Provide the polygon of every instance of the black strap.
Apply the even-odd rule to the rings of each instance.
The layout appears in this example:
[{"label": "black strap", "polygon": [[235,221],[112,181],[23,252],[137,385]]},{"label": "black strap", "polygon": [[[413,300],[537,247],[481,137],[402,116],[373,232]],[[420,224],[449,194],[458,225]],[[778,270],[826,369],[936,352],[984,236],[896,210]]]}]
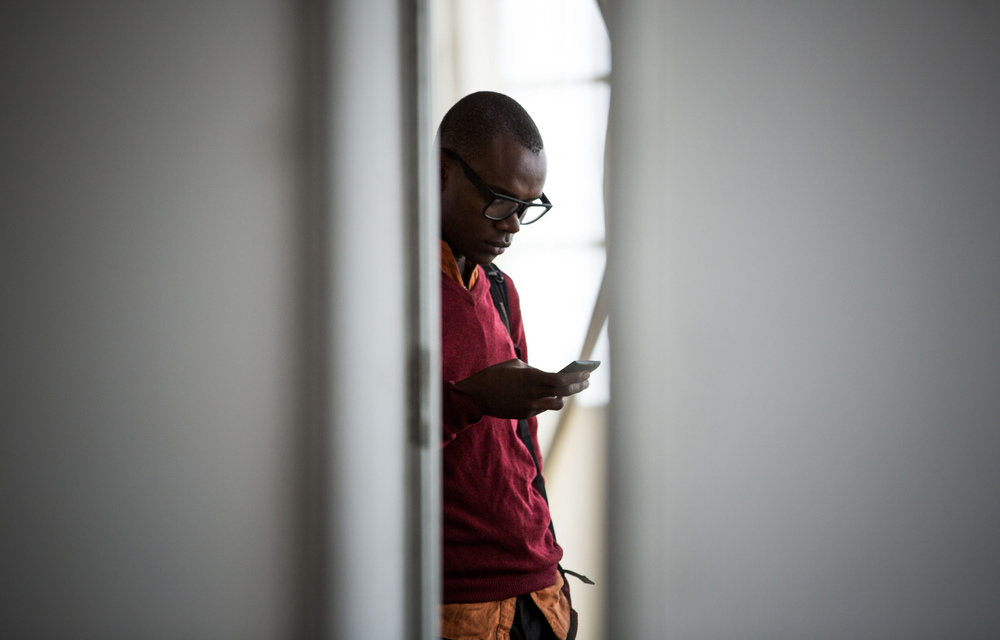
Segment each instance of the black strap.
[{"label": "black strap", "polygon": [[594,585],[595,583],[585,575],[569,570],[560,567],[561,571],[565,574],[570,575],[575,577],[585,584]]},{"label": "black strap", "polygon": [[[502,321],[513,339],[508,311],[509,305],[508,289],[504,275],[494,264],[484,265],[484,270],[490,281],[490,293]],[[529,425],[527,420],[519,420],[517,433],[519,438],[527,449],[533,461],[536,471],[533,484],[548,504],[547,494],[540,466],[530,433]],[[521,357],[520,349],[515,342],[514,347],[517,358]],[[549,527],[554,539],[555,537],[554,528],[550,520]]]},{"label": "black strap", "polygon": [[[488,264],[483,267],[486,274],[490,281],[490,291],[494,304],[503,323],[513,340],[512,328],[510,322],[509,311],[509,297],[505,277],[498,267],[492,264]],[[521,353],[519,346],[514,342],[515,355],[520,359]]]},{"label": "black strap", "polygon": [[[490,282],[490,292],[496,308],[512,340],[516,356],[521,359],[521,350],[514,339],[508,313],[509,305],[508,289],[504,275],[499,268],[492,264],[482,266]],[[518,436],[528,451],[534,463],[536,472],[532,483],[548,505],[548,500],[543,477],[530,432],[528,420],[518,420]],[[581,574],[564,569],[560,565],[559,569],[562,573],[574,576],[586,584],[595,584],[590,579]],[[556,539],[553,523],[550,517],[549,528],[554,540]]]}]

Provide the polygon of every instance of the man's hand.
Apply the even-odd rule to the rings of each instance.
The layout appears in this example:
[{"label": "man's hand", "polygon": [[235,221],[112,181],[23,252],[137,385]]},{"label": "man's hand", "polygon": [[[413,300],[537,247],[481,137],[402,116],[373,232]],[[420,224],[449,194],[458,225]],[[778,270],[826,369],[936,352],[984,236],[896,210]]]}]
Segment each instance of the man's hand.
[{"label": "man's hand", "polygon": [[566,397],[580,392],[588,387],[589,372],[548,373],[531,367],[517,358],[488,367],[455,384],[459,389],[470,396],[484,414],[500,418],[525,419],[547,410],[558,410],[564,407]]}]

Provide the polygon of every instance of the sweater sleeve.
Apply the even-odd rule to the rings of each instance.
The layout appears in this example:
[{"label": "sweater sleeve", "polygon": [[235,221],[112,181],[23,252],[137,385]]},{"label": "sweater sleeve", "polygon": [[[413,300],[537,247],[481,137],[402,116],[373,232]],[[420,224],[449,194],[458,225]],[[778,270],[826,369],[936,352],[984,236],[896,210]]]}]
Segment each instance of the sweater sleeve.
[{"label": "sweater sleeve", "polygon": [[442,425],[442,446],[446,445],[456,438],[458,433],[481,420],[483,415],[471,397],[456,387],[454,381],[445,380],[443,384],[443,406],[444,410]]}]

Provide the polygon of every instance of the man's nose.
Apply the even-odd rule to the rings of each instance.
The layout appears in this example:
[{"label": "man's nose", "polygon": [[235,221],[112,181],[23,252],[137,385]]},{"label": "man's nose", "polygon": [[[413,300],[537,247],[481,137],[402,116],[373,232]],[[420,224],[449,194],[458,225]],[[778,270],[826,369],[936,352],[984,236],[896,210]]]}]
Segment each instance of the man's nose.
[{"label": "man's nose", "polygon": [[513,234],[518,232],[520,227],[520,218],[516,213],[496,222],[496,228],[505,232]]}]

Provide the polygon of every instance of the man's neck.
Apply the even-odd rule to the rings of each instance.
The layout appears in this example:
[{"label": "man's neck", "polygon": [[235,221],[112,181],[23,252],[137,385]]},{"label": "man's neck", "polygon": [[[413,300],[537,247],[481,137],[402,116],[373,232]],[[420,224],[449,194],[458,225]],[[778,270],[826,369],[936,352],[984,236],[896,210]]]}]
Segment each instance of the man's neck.
[{"label": "man's neck", "polygon": [[472,273],[475,269],[476,265],[467,260],[465,257],[456,257],[456,263],[459,271],[465,284],[469,283]]}]

